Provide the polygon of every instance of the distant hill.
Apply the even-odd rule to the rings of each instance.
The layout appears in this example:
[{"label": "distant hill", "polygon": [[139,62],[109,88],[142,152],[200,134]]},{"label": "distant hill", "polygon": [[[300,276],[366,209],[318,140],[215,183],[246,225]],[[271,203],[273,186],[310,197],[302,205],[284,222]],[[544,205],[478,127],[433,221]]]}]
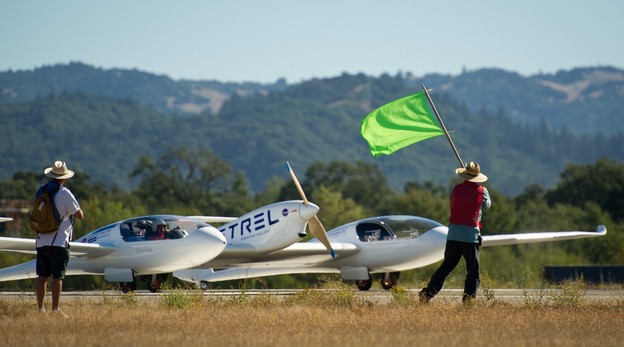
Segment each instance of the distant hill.
[{"label": "distant hill", "polygon": [[471,110],[476,112],[483,108],[492,112],[503,110],[515,121],[522,123],[536,124],[542,121],[556,129],[564,128],[578,134],[593,134],[599,132],[606,134],[613,134],[624,130],[624,70],[608,67],[579,68],[568,71],[560,71],[553,75],[541,74],[528,77],[523,77],[516,73],[497,69],[482,69],[463,73],[457,76],[430,74],[421,78],[411,77],[406,80],[408,84],[420,87],[421,81],[426,81],[427,87],[432,87],[436,90],[446,92],[459,101],[466,103]]},{"label": "distant hill", "polygon": [[[447,93],[455,99],[466,104],[471,111],[489,110],[492,114],[502,110],[515,121],[524,124],[538,124],[542,122],[556,129],[564,128],[568,131],[579,134],[593,134],[599,132],[610,135],[624,130],[624,70],[606,66],[579,68],[554,74],[541,74],[525,77],[513,72],[497,69],[482,69],[464,72],[459,75],[448,75],[433,73],[418,77],[408,73],[401,77],[412,92],[420,90],[423,83],[435,93]],[[75,62],[42,67],[31,71],[10,71],[0,72],[0,103],[31,101],[37,97],[66,92],[82,92],[99,96],[134,99],[140,103],[166,113],[219,113],[224,103],[233,95],[247,97],[285,90],[289,85],[282,79],[273,84],[178,80],[137,70],[117,69],[106,70]]]},{"label": "distant hill", "polygon": [[[519,193],[529,184],[536,183],[547,188],[559,180],[558,176],[567,163],[587,163],[603,157],[624,161],[624,134],[614,119],[609,134],[589,131],[575,133],[572,126],[561,128],[552,125],[554,117],[535,116],[536,110],[561,108],[571,115],[586,102],[605,111],[586,116],[598,118],[619,112],[622,102],[600,95],[612,95],[613,82],[586,88],[593,91],[594,97],[585,96],[567,104],[559,92],[552,91],[551,100],[545,96],[543,83],[501,70],[487,70],[465,73],[457,77],[428,75],[419,80],[409,75],[371,77],[362,74],[312,80],[290,85],[282,81],[272,85],[181,81],[134,70],[103,70],[76,63],[25,71],[0,73],[1,102],[0,107],[0,154],[3,159],[0,177],[7,178],[17,171],[39,171],[55,159],[62,158],[97,180],[129,189],[135,185],[128,176],[141,154],[155,159],[164,151],[173,147],[208,148],[245,175],[253,190],[261,190],[272,175],[287,178],[283,163],[288,159],[300,172],[314,161],[361,160],[379,165],[394,188],[401,189],[407,181],[447,184],[458,164],[446,140],[440,137],[422,142],[389,156],[372,158],[359,132],[361,119],[376,107],[420,89],[420,82],[433,89],[434,102],[442,114],[464,161],[478,160],[490,178],[489,184],[496,190],[512,195]],[[611,71],[616,81],[621,71],[597,68],[562,74],[553,83],[569,85],[577,77]],[[518,111],[508,111],[501,103],[532,98],[534,111],[525,107],[526,117],[520,117]],[[513,94],[508,86],[517,86]],[[519,107],[525,102],[514,102]]]},{"label": "distant hill", "polygon": [[41,67],[31,71],[12,71],[0,72],[0,103],[21,102],[30,101],[38,97],[67,92],[80,92],[107,97],[133,99],[143,104],[164,112],[185,113],[218,112],[224,102],[233,94],[248,96],[284,89],[287,85],[284,79],[273,84],[247,83],[224,83],[216,81],[196,81],[184,80],[176,81],[164,75],[157,75],[137,70],[117,69],[104,70],[80,63],[75,62],[68,64],[61,64]]}]

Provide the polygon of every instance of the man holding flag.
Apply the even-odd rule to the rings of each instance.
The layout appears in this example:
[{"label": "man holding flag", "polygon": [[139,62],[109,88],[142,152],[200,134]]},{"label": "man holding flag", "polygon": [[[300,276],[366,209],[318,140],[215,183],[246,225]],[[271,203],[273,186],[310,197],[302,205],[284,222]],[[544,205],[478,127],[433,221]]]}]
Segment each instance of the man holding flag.
[{"label": "man holding flag", "polygon": [[447,277],[463,257],[466,263],[466,276],[462,301],[468,303],[475,298],[480,281],[480,273],[479,254],[482,239],[480,233],[482,209],[491,207],[491,200],[488,189],[478,184],[487,180],[487,176],[481,173],[479,163],[471,162],[465,167],[456,169],[456,174],[465,180],[463,182],[454,186],[450,195],[450,218],[443,262],[431,278],[426,288],[422,289],[419,295],[421,302],[427,302],[441,290]]},{"label": "man holding flag", "polygon": [[426,288],[422,289],[419,295],[421,302],[427,302],[441,290],[447,277],[463,257],[467,265],[467,271],[463,299],[465,303],[475,299],[480,280],[479,254],[481,245],[480,224],[482,209],[491,207],[491,201],[488,189],[478,184],[487,181],[487,176],[481,173],[479,163],[473,162],[464,165],[449,135],[447,130],[432,101],[427,90],[423,84],[423,91],[391,102],[371,112],[362,122],[361,135],[368,142],[372,156],[389,155],[404,147],[429,138],[441,135],[446,136],[461,166],[455,173],[464,179],[463,183],[454,186],[450,195],[450,205],[451,213],[443,262],[433,275]]}]

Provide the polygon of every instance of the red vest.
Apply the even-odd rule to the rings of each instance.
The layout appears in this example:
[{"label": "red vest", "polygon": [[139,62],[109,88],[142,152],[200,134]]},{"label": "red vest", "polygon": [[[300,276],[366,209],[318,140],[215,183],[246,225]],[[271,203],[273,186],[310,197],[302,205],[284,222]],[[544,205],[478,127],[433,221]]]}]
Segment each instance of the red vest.
[{"label": "red vest", "polygon": [[457,185],[452,189],[450,197],[450,211],[451,209],[450,223],[455,224],[466,225],[474,227],[480,227],[479,218],[479,214],[483,199],[484,187],[474,182],[465,181],[462,183]]}]

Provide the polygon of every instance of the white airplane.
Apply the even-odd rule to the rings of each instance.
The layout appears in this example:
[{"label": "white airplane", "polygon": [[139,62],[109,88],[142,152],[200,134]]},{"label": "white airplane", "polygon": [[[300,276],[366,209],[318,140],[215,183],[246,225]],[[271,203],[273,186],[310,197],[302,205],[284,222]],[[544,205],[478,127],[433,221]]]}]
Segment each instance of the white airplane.
[{"label": "white airplane", "polygon": [[[217,257],[220,264],[237,264],[263,260],[267,255],[296,243],[306,236],[306,228],[324,244],[323,252],[330,258],[333,253],[323,227],[316,215],[320,208],[306,200],[283,201],[258,208],[239,217],[175,216],[150,216],[135,218],[115,223],[92,232],[70,243],[71,258],[65,275],[103,274],[108,282],[120,282],[122,291],[136,290],[136,276],[146,280],[150,291],[155,292],[166,278],[166,273],[205,264]],[[189,234],[179,240],[146,241],[145,231],[150,229],[159,220],[163,220],[170,230],[186,230]],[[0,281],[18,280],[35,277],[35,260],[0,270]],[[0,237],[0,251],[18,252],[35,254],[35,239],[24,239]],[[195,235],[198,231],[209,232],[212,238],[219,242],[208,242]],[[224,223],[218,230],[206,223]],[[292,178],[297,179],[288,165]]]},{"label": "white airplane", "polygon": [[[315,236],[321,235],[322,239],[313,239],[307,242],[296,242],[270,253],[268,249],[253,256],[236,257],[234,252],[228,254],[229,244],[223,254],[196,268],[174,271],[173,275],[179,279],[196,283],[201,289],[207,289],[212,282],[276,275],[304,273],[340,273],[343,280],[353,280],[361,291],[370,289],[373,281],[372,275],[379,275],[382,287],[387,290],[396,285],[401,271],[424,267],[437,262],[443,259],[448,228],[440,223],[429,219],[414,216],[398,215],[392,215],[364,219],[340,226],[326,233],[320,232],[323,228],[317,217],[314,223],[317,229]],[[595,232],[569,231],[490,235],[483,236],[482,247],[544,242],[603,236],[607,233],[606,226],[600,225]],[[298,181],[289,166],[292,178],[303,199],[303,206],[315,206],[308,202]],[[230,227],[226,226],[219,229],[227,234]],[[329,249],[335,257],[327,254]],[[297,226],[296,230],[301,230],[302,226]]]},{"label": "white airplane", "polygon": [[[112,282],[120,282],[123,292],[136,289],[136,275],[146,280],[150,291],[156,292],[164,280],[162,274],[203,264],[221,254],[226,245],[225,237],[214,227],[202,221],[189,217],[169,215],[154,215],[129,219],[113,223],[93,231],[70,243],[70,259],[65,275],[104,275],[106,280]],[[24,263],[0,269],[0,281],[5,281],[36,278],[35,260]],[[0,237],[0,251],[32,254],[36,254],[34,239],[7,237]],[[151,239],[150,234],[155,224],[164,224],[169,228],[164,239]]]},{"label": "white airplane", "polygon": [[[350,223],[331,230],[327,233],[332,247],[336,254],[335,258],[328,256],[325,248],[316,238],[306,242],[296,243],[286,248],[264,256],[255,262],[243,261],[236,263],[221,262],[222,257],[218,257],[203,265],[213,267],[208,269],[200,268],[174,271],[173,275],[178,278],[198,284],[203,289],[207,289],[210,282],[276,275],[304,273],[340,273],[343,280],[354,280],[359,290],[368,290],[372,286],[372,274],[380,274],[381,285],[385,289],[389,289],[396,285],[401,271],[424,267],[442,260],[444,252],[448,228],[440,223],[421,217],[402,215],[391,215],[365,219]],[[566,240],[607,235],[607,230],[602,224],[595,232],[569,231],[493,235],[483,235],[483,247]],[[213,268],[225,268],[216,272]]]}]

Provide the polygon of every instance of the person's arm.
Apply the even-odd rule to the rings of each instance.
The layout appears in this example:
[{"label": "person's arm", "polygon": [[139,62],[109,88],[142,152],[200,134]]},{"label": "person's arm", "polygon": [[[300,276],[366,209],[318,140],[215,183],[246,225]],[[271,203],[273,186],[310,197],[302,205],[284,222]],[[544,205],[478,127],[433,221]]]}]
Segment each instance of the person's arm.
[{"label": "person's arm", "polygon": [[491,198],[487,189],[487,188],[484,187],[482,206],[482,207],[489,208],[491,207]]}]

